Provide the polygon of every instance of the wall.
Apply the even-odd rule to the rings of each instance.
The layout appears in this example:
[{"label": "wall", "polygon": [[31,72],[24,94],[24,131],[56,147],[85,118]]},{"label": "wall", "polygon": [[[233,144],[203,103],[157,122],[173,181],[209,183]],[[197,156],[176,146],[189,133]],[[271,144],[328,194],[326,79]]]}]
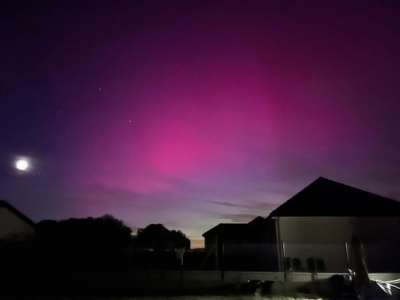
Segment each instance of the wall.
[{"label": "wall", "polygon": [[355,217],[279,217],[277,220],[279,227],[279,233],[280,239],[284,246],[284,257],[299,258],[304,268],[307,268],[307,258],[311,257],[323,259],[327,271],[334,272],[345,272],[347,267],[347,261],[345,243],[350,242],[353,234],[359,236],[367,253],[370,248],[370,260],[374,265],[386,253],[377,252],[373,255],[372,250],[377,245],[383,241],[397,244],[398,240],[400,225],[399,218],[393,217],[388,218],[370,217],[357,218]]},{"label": "wall", "polygon": [[31,238],[34,234],[34,228],[30,225],[6,208],[0,206],[0,239],[16,239],[18,240],[27,238]]}]

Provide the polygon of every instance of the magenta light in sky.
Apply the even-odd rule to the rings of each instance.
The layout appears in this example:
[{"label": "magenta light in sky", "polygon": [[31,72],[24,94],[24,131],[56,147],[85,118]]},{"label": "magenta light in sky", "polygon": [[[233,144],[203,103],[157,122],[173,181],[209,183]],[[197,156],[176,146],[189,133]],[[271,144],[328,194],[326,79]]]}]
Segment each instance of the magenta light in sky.
[{"label": "magenta light in sky", "polygon": [[[295,1],[189,1],[183,5],[168,1],[142,3],[129,1],[124,4],[112,6],[98,4],[95,9],[71,4],[70,9],[49,7],[39,12],[33,7],[26,10],[19,23],[4,24],[3,28],[10,28],[9,45],[1,49],[3,57],[11,58],[2,66],[7,84],[4,123],[0,130],[8,145],[0,149],[5,157],[10,153],[31,153],[41,161],[41,172],[30,177],[1,174],[0,197],[11,199],[35,219],[112,214],[134,227],[156,222],[183,230],[194,240],[200,240],[202,232],[219,222],[246,221],[257,215],[267,216],[270,210],[306,184],[319,176],[329,177],[393,197],[400,194],[393,183],[398,180],[399,158],[399,74],[399,25],[393,4],[314,3],[306,6]],[[36,34],[16,24],[25,24],[26,20],[34,20]],[[32,205],[25,199],[40,198],[41,205]]]}]

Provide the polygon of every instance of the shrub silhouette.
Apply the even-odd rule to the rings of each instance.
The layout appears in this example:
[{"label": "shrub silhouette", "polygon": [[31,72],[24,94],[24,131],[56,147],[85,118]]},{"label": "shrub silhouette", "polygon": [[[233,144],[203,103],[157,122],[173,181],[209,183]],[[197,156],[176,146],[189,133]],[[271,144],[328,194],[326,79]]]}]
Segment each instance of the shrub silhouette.
[{"label": "shrub silhouette", "polygon": [[45,242],[50,242],[72,243],[75,245],[95,246],[120,247],[125,246],[131,241],[131,229],[128,227],[121,221],[110,215],[105,215],[96,219],[91,217],[82,219],[73,218],[65,220],[59,221],[48,220],[42,221],[37,224],[38,240]]},{"label": "shrub silhouette", "polygon": [[91,217],[81,219],[73,218],[59,221],[49,220],[42,221],[37,224],[37,236],[36,243],[41,262],[48,267],[53,268],[61,267],[66,268],[84,269],[88,268],[92,269],[119,268],[126,265],[127,258],[123,251],[124,248],[128,246],[132,239],[131,234],[131,229],[121,221],[109,215],[96,218]]},{"label": "shrub silhouette", "polygon": [[166,228],[161,224],[151,224],[143,229],[138,230],[137,238],[137,242],[139,247],[147,248],[151,248],[156,251],[167,250],[172,250],[176,248],[181,248],[190,249],[190,241],[181,231],[177,231],[173,230],[171,231]]}]

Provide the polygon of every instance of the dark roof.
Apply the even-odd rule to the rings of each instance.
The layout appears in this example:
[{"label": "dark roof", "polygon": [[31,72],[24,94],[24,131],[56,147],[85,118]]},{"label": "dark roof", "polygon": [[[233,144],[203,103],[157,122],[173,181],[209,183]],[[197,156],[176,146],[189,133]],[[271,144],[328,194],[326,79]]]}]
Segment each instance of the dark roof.
[{"label": "dark roof", "polygon": [[0,208],[5,208],[12,212],[13,213],[21,219],[25,221],[27,223],[33,227],[35,227],[35,223],[29,218],[14,207],[10,204],[7,202],[3,200],[0,200]]},{"label": "dark roof", "polygon": [[264,223],[266,219],[260,216],[258,216],[252,220],[248,223],[221,223],[217,225],[205,232],[202,236],[205,236],[211,234],[217,233],[228,234],[228,235],[233,234],[246,233],[249,229],[249,225],[252,226],[256,226],[264,224]]},{"label": "dark roof", "polygon": [[265,218],[261,217],[262,216],[258,216],[252,220],[247,224],[250,225],[257,225],[264,224],[265,222]]},{"label": "dark roof", "polygon": [[273,211],[269,216],[361,216],[400,216],[400,202],[340,183],[324,178],[320,177],[288,200]]},{"label": "dark roof", "polygon": [[205,232],[202,236],[205,237],[206,235],[218,233],[228,234],[232,233],[233,234],[238,233],[238,231],[241,231],[246,230],[247,226],[246,227],[247,223],[221,223],[217,225]]}]

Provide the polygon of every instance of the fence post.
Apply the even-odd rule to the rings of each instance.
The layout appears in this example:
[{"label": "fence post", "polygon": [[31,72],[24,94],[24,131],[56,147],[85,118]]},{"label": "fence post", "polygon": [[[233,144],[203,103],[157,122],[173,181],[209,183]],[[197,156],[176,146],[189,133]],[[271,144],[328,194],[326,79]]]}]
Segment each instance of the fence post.
[{"label": "fence post", "polygon": [[285,266],[286,255],[286,251],[285,242],[281,241],[282,252],[283,266],[284,282],[287,282],[288,278],[288,272],[287,268],[288,269],[286,265]]},{"label": "fence post", "polygon": [[184,276],[183,269],[184,268],[180,267],[179,274],[179,286],[181,290],[183,288],[184,280]]},{"label": "fence post", "polygon": [[347,266],[346,264],[346,271],[349,272],[350,267],[351,263],[350,265],[350,259],[349,248],[348,243],[349,242],[345,241],[344,246],[345,246],[346,262]]},{"label": "fence post", "polygon": [[224,261],[225,260],[224,257],[225,253],[224,248],[224,243],[222,243],[221,248],[221,258],[220,262],[221,264],[220,268],[221,272],[221,278],[223,282],[225,278],[225,273],[224,268],[225,270]]}]

